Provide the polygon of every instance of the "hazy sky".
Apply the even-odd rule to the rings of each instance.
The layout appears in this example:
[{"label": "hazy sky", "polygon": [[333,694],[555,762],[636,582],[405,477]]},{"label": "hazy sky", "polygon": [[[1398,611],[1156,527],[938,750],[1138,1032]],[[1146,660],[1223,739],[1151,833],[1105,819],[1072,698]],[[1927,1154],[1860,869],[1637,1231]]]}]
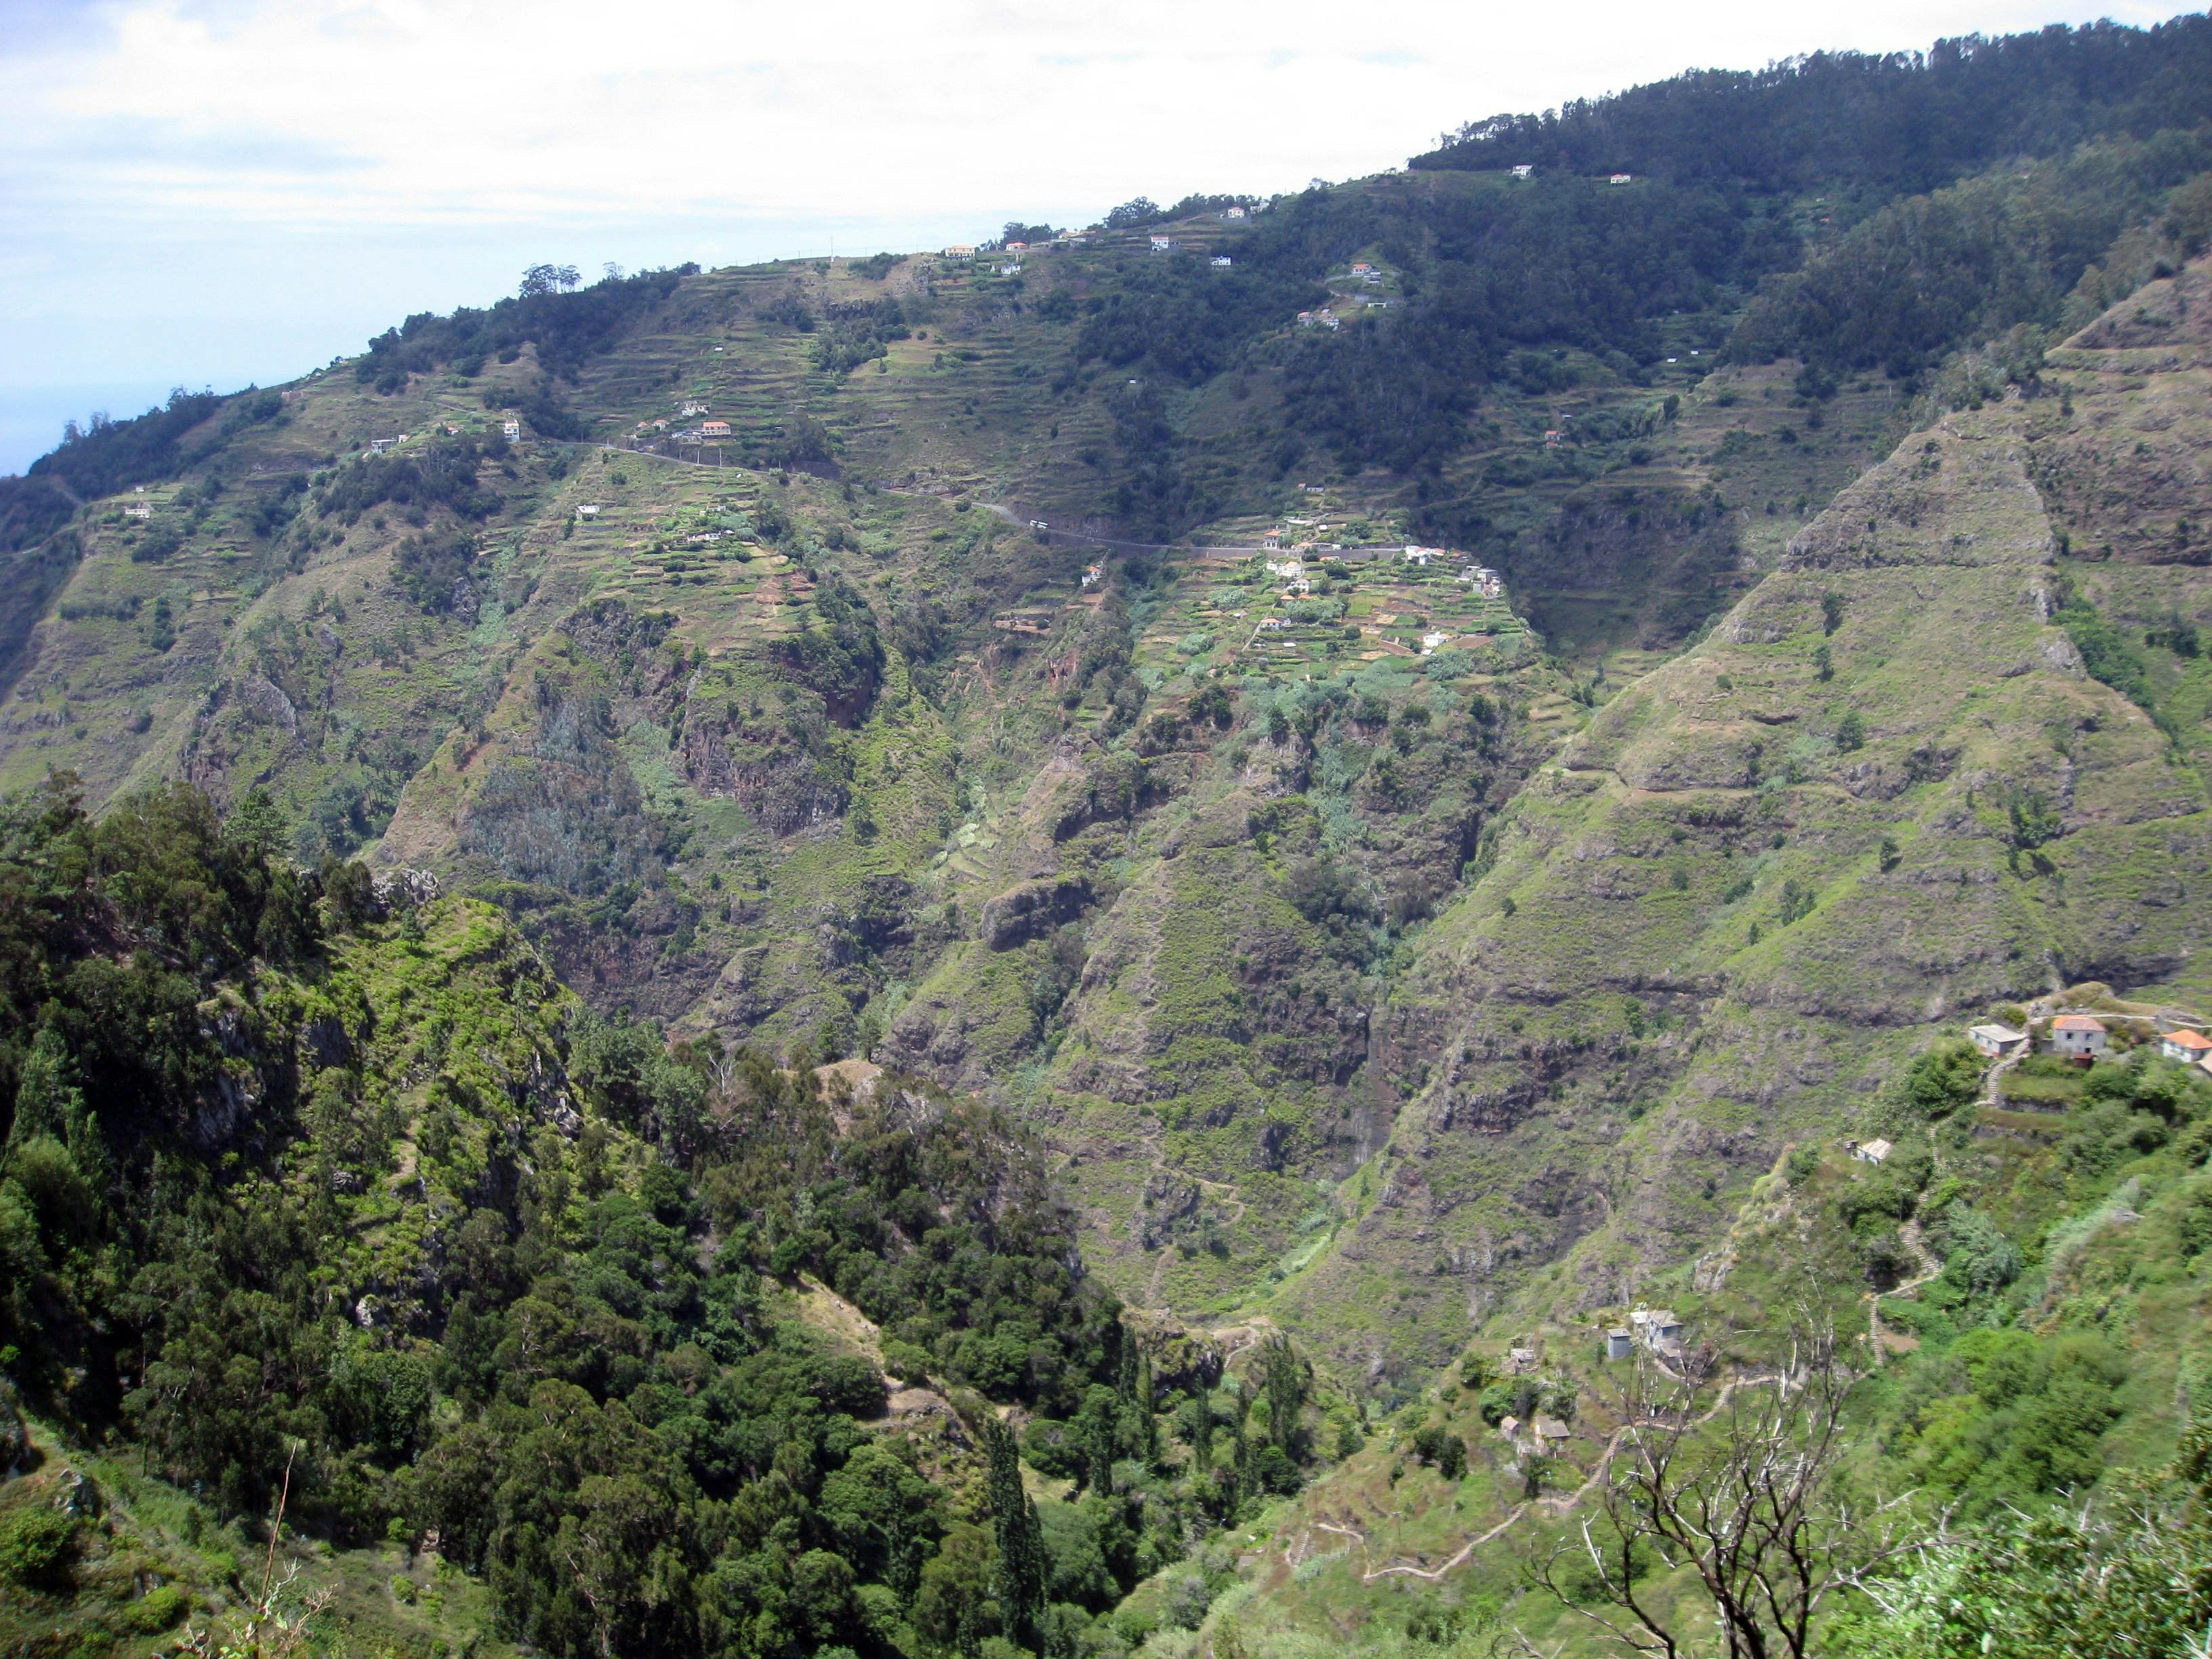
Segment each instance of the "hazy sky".
[{"label": "hazy sky", "polygon": [[0,216],[15,229],[0,242],[0,471],[18,469],[94,406],[134,413],[173,385],[271,383],[350,351],[407,313],[493,300],[533,260],[640,266],[922,246],[988,234],[1008,217],[1084,223],[1139,192],[1165,203],[1194,190],[1269,192],[1396,166],[1464,120],[1599,94],[1694,66],[1750,67],[1814,48],[1921,49],[1939,36],[2089,21],[2159,21],[2173,6],[2049,0],[1692,0],[1687,4],[1407,0],[1373,8],[1290,0],[1054,0],[1036,3],[507,0],[0,0]]}]

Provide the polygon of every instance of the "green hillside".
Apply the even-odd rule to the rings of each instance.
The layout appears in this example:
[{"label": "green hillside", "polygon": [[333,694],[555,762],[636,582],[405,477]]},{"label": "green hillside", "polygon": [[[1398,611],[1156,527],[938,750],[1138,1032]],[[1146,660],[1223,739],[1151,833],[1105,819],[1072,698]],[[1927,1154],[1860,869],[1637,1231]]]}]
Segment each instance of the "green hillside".
[{"label": "green hillside", "polygon": [[[560,278],[483,308],[410,317],[357,358],[70,435],[0,495],[0,1647],[58,1655],[173,1651],[186,1629],[280,1615],[330,1651],[990,1656],[1597,1651],[1590,1621],[1640,1583],[1656,1617],[1711,1617],[1674,1544],[1542,1588],[1531,1574],[1604,1513],[1607,1475],[1640,1428],[1726,1446],[1729,1400],[1813,1398],[1817,1329],[1838,1332],[1833,1480],[1917,1497],[1896,1523],[1962,1529],[1911,1572],[1838,1591],[1809,1625],[1820,1652],[2102,1650],[2081,1632],[2178,1655],[2181,1613],[2202,1626],[2202,1574],[2167,1595],[2164,1636],[2110,1589],[2199,1538],[2211,1083],[2155,1055],[2212,1006],[2212,115],[2205,19],[1948,44],[1923,62],[1816,57],[1757,76],[1692,76],[1553,115],[1481,122],[1407,170],[1268,200],[1119,208],[1087,232],[960,253]],[[1959,1041],[1970,1024],[2095,1014],[2112,1052],[2086,1071],[2042,1055],[1990,1069]],[[1602,1334],[1670,1308],[1689,1334],[1642,1377],[1710,1387],[1664,1408],[1622,1398]],[[2086,1591],[2006,1529],[2077,1498],[2063,1549],[2115,1565]],[[2006,1582],[2041,1584],[2044,1623],[2002,1612]]]}]

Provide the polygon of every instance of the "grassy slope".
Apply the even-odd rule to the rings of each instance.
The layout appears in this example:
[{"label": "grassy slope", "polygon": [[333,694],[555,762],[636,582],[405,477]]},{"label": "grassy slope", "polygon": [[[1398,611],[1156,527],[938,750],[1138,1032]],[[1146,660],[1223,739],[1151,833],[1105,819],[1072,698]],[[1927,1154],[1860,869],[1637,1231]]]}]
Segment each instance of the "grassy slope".
[{"label": "grassy slope", "polygon": [[[2091,679],[2045,607],[2063,576],[2134,625],[2212,617],[2212,586],[2166,534],[2081,565],[2059,552],[2206,512],[2200,473],[2144,463],[2155,442],[2193,448],[2208,407],[2201,320],[2160,286],[2056,351],[2043,396],[1951,417],[1849,489],[1703,645],[1620,696],[1516,801],[1496,869],[1433,928],[1393,1006],[1403,1066],[1442,1054],[1366,1180],[1372,1207],[1271,1304],[1273,1316],[1351,1364],[1415,1351],[1433,1360],[1479,1331],[1478,1352],[1534,1340],[1586,1407],[1569,1459],[1592,1468],[1610,1395],[1595,1334],[1635,1303],[1671,1305],[1707,1333],[1764,1326],[1782,1276],[1838,1247],[1817,1221],[1818,1200],[1867,1176],[1832,1147],[1838,1128],[1881,1128],[1875,1092],[1907,1054],[1991,1006],[2096,974],[2160,996],[2202,986],[2198,927],[2185,903],[2212,857],[2191,662],[2148,649],[2161,693],[2188,710],[2177,749],[2143,710]],[[1488,1598],[1540,1640],[1571,1638],[1556,1610],[1522,1594],[1516,1562],[1571,1512],[1557,1503],[1525,1516],[1513,1455],[1450,1379],[1415,1396],[1371,1445],[1270,1517],[1218,1613],[1253,1638]],[[2166,1231],[2202,1187],[2159,1156],[2079,1175],[2057,1146],[2080,1085],[2036,1074],[2009,1091],[1945,1171],[2030,1251],[2028,1328],[2100,1325],[2130,1357],[2106,1453],[2116,1466],[2152,1467],[2171,1449],[2177,1375],[2206,1341],[2204,1261],[2193,1275]],[[2015,860],[2004,803],[2015,785],[2057,791],[2063,833]],[[1412,1427],[1435,1419],[1474,1447],[1467,1480],[1449,1485],[1404,1451]],[[1766,1173],[1782,1146],[1827,1146],[1820,1171],[1801,1194]],[[1861,713],[1866,743],[1847,756],[1822,746],[1847,707]],[[2112,1224],[2106,1193],[2130,1178],[2148,1223]],[[1783,925],[1777,895],[1793,878],[1814,896],[1809,914]],[[1869,1424],[1901,1397],[1883,1380],[1864,1397]],[[1826,635],[1820,599],[1843,596],[1842,623]],[[2036,1268],[2039,1240],[2082,1238]],[[1822,682],[1809,659],[1826,642],[1836,675]],[[2203,264],[2173,286],[2200,291]]]}]

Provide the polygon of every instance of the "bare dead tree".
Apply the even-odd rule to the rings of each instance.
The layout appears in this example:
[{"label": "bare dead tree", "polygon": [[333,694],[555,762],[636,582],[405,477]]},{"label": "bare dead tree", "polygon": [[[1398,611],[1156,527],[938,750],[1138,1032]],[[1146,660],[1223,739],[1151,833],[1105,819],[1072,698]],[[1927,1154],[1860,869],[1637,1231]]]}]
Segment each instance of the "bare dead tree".
[{"label": "bare dead tree", "polygon": [[1653,1569],[1691,1569],[1719,1626],[1720,1650],[1734,1659],[1805,1659],[1819,1609],[1883,1565],[1936,1540],[1942,1522],[1928,1522],[1906,1495],[1857,1500],[1840,1475],[1844,1401],[1856,1379],[1842,1361],[1831,1321],[1808,1316],[1795,1332],[1790,1361],[1770,1373],[1721,1380],[1717,1354],[1709,1349],[1670,1364],[1640,1352],[1619,1401],[1623,1425],[1608,1449],[1593,1513],[1533,1569],[1537,1582],[1571,1610],[1602,1627],[1611,1645],[1669,1659],[1713,1648],[1713,1638],[1689,1629],[1689,1612],[1651,1594]]}]

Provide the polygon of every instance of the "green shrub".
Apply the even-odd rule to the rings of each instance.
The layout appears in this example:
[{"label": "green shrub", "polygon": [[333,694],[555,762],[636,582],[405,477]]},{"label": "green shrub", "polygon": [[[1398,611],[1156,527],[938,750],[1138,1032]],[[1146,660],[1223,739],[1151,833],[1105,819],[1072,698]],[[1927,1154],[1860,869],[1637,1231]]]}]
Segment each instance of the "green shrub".
[{"label": "green shrub", "polygon": [[158,1585],[124,1610],[118,1620],[134,1634],[155,1634],[173,1627],[190,1612],[190,1601],[184,1593],[173,1585]]},{"label": "green shrub", "polygon": [[74,1540],[76,1520],[48,1506],[26,1505],[0,1522],[0,1577],[27,1588],[56,1585],[66,1577],[67,1559]]}]

